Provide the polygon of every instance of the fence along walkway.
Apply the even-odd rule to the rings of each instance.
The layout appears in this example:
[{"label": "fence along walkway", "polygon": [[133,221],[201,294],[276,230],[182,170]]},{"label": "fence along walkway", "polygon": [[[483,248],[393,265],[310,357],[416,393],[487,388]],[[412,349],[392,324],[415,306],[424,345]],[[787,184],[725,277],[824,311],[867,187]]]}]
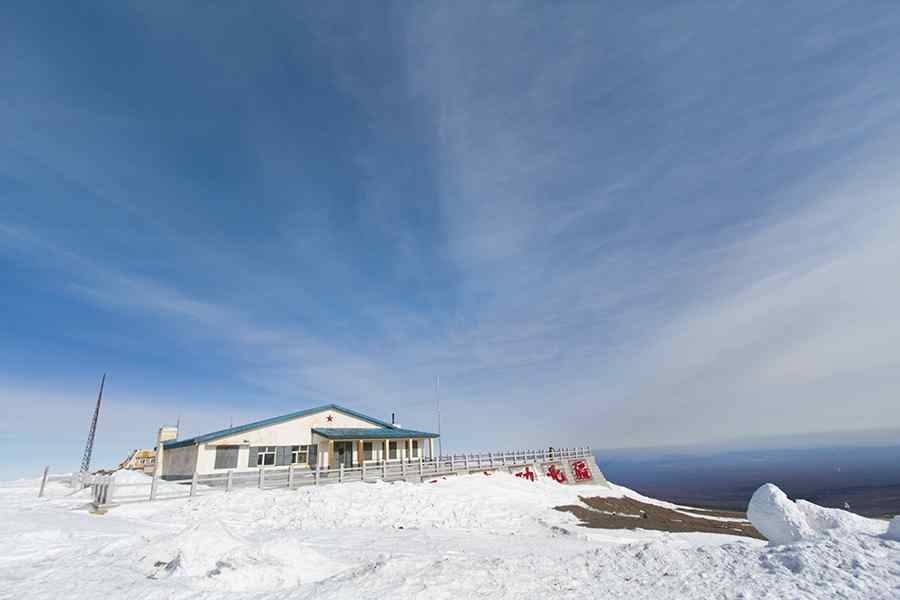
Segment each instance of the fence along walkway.
[{"label": "fence along walkway", "polygon": [[589,446],[570,449],[513,451],[500,453],[464,454],[412,460],[369,461],[360,466],[310,470],[292,465],[285,467],[264,467],[251,471],[230,470],[222,473],[200,475],[195,473],[189,481],[175,482],[153,479],[151,483],[116,482],[113,475],[95,475],[79,474],[72,476],[73,487],[91,487],[94,507],[100,509],[127,502],[137,502],[189,497],[219,492],[228,492],[237,487],[257,487],[261,489],[287,488],[294,489],[303,486],[333,484],[360,481],[421,481],[440,476],[501,469],[505,470],[591,457]]}]

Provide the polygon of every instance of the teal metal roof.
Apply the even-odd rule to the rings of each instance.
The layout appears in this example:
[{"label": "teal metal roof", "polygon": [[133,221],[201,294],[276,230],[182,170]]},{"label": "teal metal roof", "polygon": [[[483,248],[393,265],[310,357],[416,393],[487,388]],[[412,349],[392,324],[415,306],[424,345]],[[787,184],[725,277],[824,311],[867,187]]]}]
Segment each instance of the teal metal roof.
[{"label": "teal metal roof", "polygon": [[328,404],[266,419],[181,440],[163,442],[163,449],[170,449],[202,443],[235,434],[287,421],[299,417],[327,410],[339,411],[353,416],[387,429],[396,429],[393,425],[358,412],[335,404]]},{"label": "teal metal roof", "polygon": [[438,438],[437,434],[432,433],[393,427],[389,429],[365,428],[312,428],[312,432],[330,440],[363,439],[385,439],[408,438]]}]

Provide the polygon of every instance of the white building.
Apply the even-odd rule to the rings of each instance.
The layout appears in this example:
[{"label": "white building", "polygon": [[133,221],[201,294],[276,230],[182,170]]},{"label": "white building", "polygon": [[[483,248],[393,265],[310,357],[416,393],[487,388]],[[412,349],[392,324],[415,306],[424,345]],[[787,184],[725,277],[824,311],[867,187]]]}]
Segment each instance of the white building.
[{"label": "white building", "polygon": [[172,479],[192,476],[194,472],[201,474],[221,473],[230,470],[255,470],[260,467],[295,465],[311,468],[335,468],[342,464],[346,467],[359,466],[363,460],[367,463],[433,456],[433,441],[437,434],[405,429],[334,404],[330,404],[186,439],[162,442],[162,477]]}]

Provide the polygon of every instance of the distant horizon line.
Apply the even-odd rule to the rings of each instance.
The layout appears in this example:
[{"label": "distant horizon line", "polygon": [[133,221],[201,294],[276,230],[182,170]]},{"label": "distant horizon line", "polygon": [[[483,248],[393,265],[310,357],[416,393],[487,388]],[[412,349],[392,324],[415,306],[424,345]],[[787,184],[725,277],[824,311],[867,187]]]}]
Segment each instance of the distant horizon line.
[{"label": "distant horizon line", "polygon": [[779,434],[737,437],[715,442],[605,447],[592,445],[592,451],[605,453],[658,454],[662,452],[677,452],[690,454],[715,453],[744,450],[808,449],[835,447],[879,447],[900,446],[900,428],[872,428],[870,429],[853,429],[787,434]]}]

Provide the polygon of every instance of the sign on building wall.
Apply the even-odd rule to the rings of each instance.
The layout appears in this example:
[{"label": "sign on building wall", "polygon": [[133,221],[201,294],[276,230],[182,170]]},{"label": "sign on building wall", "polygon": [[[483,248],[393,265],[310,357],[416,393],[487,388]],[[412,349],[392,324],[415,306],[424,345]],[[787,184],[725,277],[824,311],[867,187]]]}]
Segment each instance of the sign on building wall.
[{"label": "sign on building wall", "polygon": [[546,476],[550,478],[559,483],[563,484],[567,483],[567,478],[565,474],[562,469],[560,469],[558,465],[554,463],[548,463],[543,466],[544,472]]},{"label": "sign on building wall", "polygon": [[582,460],[576,460],[571,463],[571,471],[576,482],[590,481],[594,478],[586,462]]}]

